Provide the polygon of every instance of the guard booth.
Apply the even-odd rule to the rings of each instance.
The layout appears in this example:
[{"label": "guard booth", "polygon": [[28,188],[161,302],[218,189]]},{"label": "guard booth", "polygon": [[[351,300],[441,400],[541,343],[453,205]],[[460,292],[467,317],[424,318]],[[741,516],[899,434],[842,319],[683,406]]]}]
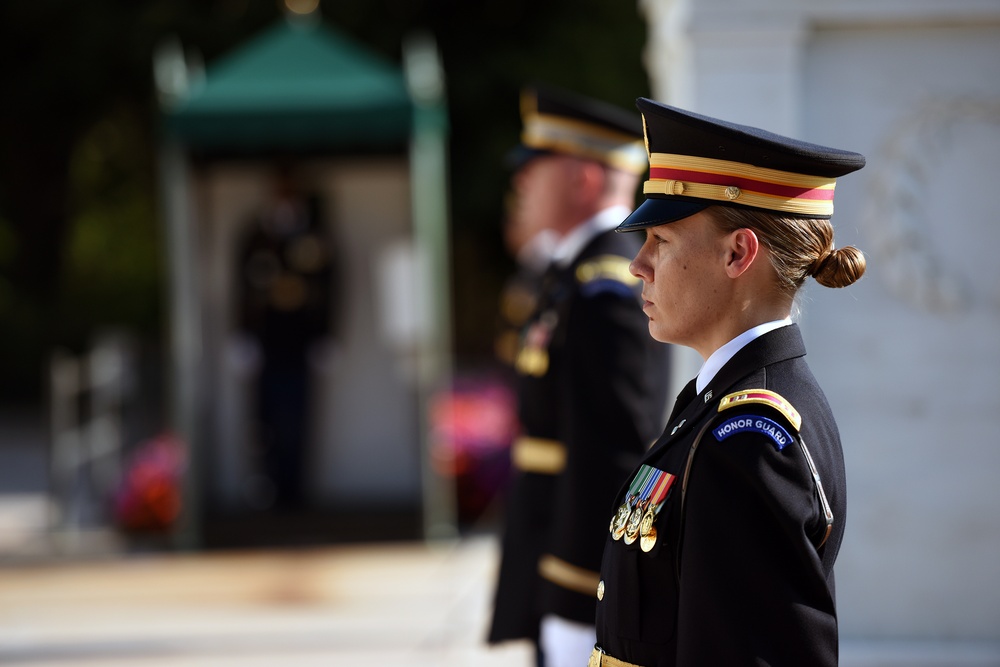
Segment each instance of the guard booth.
[{"label": "guard booth", "polygon": [[428,401],[449,383],[450,371],[445,143],[447,127],[442,75],[433,40],[420,34],[406,41],[402,68],[370,51],[314,16],[289,16],[203,69],[175,43],[160,48],[154,64],[162,112],[161,184],[170,280],[170,387],[172,428],[189,446],[182,516],[174,537],[179,548],[258,546],[274,543],[447,537],[454,533],[454,493],[429,464]]}]

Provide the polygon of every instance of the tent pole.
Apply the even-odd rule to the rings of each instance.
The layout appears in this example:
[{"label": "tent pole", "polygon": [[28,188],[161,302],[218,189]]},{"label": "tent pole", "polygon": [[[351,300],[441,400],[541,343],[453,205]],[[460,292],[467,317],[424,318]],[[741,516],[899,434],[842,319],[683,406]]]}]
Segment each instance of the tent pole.
[{"label": "tent pole", "polygon": [[182,478],[181,498],[182,510],[172,536],[175,547],[182,550],[197,550],[200,546],[200,532],[202,460],[203,453],[198,435],[199,369],[202,353],[200,306],[198,295],[198,264],[193,235],[194,224],[190,201],[188,168],[185,154],[178,142],[167,139],[161,149],[160,174],[168,257],[169,313],[170,330],[168,359],[170,364],[168,385],[170,429],[186,446],[187,466]]},{"label": "tent pole", "polygon": [[433,39],[427,34],[414,35],[404,43],[405,75],[414,107],[414,125],[410,146],[410,166],[415,242],[422,274],[419,281],[428,311],[425,330],[421,332],[419,364],[419,393],[424,537],[428,540],[450,539],[457,536],[457,497],[454,478],[440,474],[433,466],[434,433],[430,421],[430,403],[435,396],[450,390],[452,383],[449,216],[447,199],[447,116],[444,98],[444,78]]}]

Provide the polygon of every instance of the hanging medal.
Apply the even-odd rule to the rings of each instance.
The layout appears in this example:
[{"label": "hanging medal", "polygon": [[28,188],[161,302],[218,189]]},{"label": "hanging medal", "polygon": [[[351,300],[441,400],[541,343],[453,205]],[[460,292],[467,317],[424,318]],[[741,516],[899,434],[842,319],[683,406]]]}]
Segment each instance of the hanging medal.
[{"label": "hanging medal", "polygon": [[547,310],[536,321],[529,325],[523,336],[522,343],[515,362],[515,368],[519,373],[536,377],[544,376],[547,372],[549,367],[549,359],[548,348],[558,321],[558,314],[553,310]]},{"label": "hanging medal", "polygon": [[640,491],[644,485],[652,469],[648,466],[642,466],[630,486],[629,490],[623,503],[619,508],[611,524],[610,530],[612,535],[615,540],[621,539],[625,532],[626,525],[631,514],[633,507],[638,500]]},{"label": "hanging medal", "polygon": [[631,483],[625,500],[618,509],[610,524],[609,529],[615,540],[624,539],[625,543],[631,545],[638,540],[640,548],[645,552],[649,552],[654,546],[657,540],[656,519],[677,476],[646,465],[642,465]]},{"label": "hanging medal", "polygon": [[657,537],[657,530],[654,524],[657,513],[655,507],[651,505],[644,514],[640,525],[640,548],[645,552],[649,552],[655,544]]},{"label": "hanging medal", "polygon": [[648,466],[644,466],[647,470],[647,474],[644,482],[640,490],[636,501],[627,520],[624,532],[624,540],[626,544],[633,544],[639,535],[639,530],[643,515],[649,504],[649,499],[656,481],[659,479],[660,471]]},{"label": "hanging medal", "polygon": [[640,524],[640,548],[647,553],[652,550],[657,540],[657,529],[655,525],[656,518],[665,503],[666,497],[676,478],[674,475],[657,470],[658,477],[654,483],[650,496],[647,507]]},{"label": "hanging medal", "polygon": [[620,539],[621,535],[620,533],[616,535],[616,532],[619,526],[623,526],[628,517],[630,511],[629,498],[627,497],[625,502],[620,506],[616,513],[612,518],[609,528],[609,532],[611,532],[615,539]]},{"label": "hanging medal", "polygon": [[617,540],[621,539],[624,533],[625,526],[631,511],[631,503],[635,500],[635,495],[630,493],[626,498],[625,502],[619,507],[610,527],[613,538]]}]

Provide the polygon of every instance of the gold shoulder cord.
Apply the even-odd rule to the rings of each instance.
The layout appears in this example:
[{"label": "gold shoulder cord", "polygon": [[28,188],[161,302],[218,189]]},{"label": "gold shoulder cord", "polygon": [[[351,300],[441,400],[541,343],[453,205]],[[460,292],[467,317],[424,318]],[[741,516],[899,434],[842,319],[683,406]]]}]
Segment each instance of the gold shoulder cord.
[{"label": "gold shoulder cord", "polygon": [[814,480],[815,488],[825,515],[826,525],[826,529],[823,538],[816,547],[818,551],[825,543],[831,534],[834,521],[833,513],[822,485],[820,476],[812,458],[800,433],[798,440]]}]

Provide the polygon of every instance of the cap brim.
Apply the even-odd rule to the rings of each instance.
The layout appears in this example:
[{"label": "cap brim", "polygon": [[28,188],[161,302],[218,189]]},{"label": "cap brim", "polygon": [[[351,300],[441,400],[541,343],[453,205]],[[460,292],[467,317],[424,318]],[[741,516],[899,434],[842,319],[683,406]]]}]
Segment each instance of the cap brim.
[{"label": "cap brim", "polygon": [[648,198],[638,207],[616,228],[616,232],[628,232],[673,222],[690,216],[710,206],[713,202],[658,198]]},{"label": "cap brim", "polygon": [[519,144],[507,152],[504,159],[504,163],[507,168],[512,171],[517,171],[533,159],[539,156],[549,154],[549,151],[546,151],[530,148],[522,144]]}]

